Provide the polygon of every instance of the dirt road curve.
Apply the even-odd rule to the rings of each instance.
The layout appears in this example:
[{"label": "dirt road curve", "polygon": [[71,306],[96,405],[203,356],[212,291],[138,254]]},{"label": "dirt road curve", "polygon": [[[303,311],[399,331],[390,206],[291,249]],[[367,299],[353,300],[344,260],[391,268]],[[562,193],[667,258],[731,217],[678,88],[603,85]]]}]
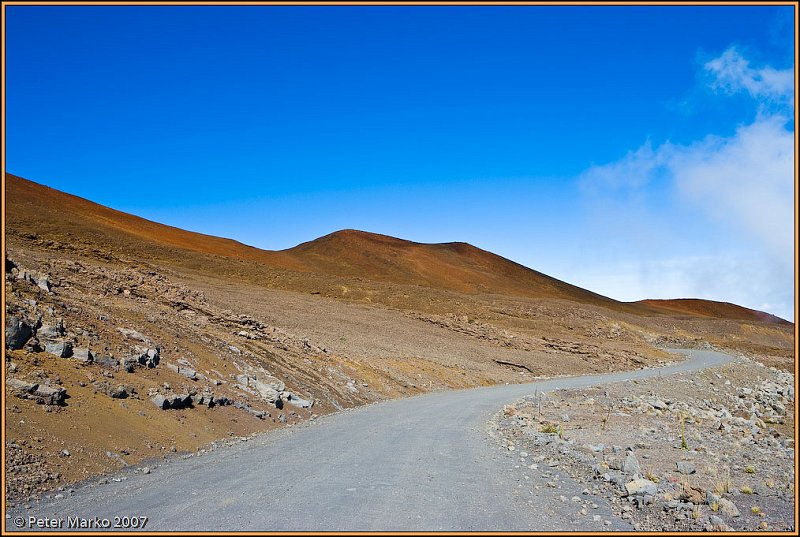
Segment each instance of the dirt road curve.
[{"label": "dirt road curve", "polygon": [[115,517],[148,517],[145,530],[357,531],[362,530],[542,531],[596,529],[632,529],[625,521],[615,518],[600,498],[596,499],[603,526],[591,517],[579,521],[566,514],[558,495],[569,497],[582,492],[580,487],[564,478],[561,490],[542,488],[537,492],[514,466],[514,459],[487,439],[486,421],[506,403],[533,392],[593,385],[675,373],[721,365],[731,358],[715,351],[693,351],[691,359],[665,368],[601,375],[554,379],[537,383],[435,393],[377,404],[337,414],[200,456],[172,461],[154,468],[150,474],[127,472],[125,480],[94,487],[82,486],[72,495],[11,512],[6,520],[7,530],[31,530],[30,517],[46,517],[67,530],[71,516],[115,524]]}]

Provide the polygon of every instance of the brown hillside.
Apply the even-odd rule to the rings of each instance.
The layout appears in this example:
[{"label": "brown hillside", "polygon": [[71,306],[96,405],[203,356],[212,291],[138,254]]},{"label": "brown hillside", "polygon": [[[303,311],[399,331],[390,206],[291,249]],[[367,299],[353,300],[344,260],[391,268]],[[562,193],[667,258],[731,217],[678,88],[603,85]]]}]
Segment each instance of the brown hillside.
[{"label": "brown hillside", "polygon": [[9,229],[34,231],[47,236],[72,236],[91,239],[102,244],[116,245],[130,254],[173,256],[176,249],[216,256],[246,260],[281,269],[404,284],[421,285],[465,293],[489,293],[541,298],[556,298],[601,305],[618,309],[638,309],[555,279],[465,243],[423,244],[355,230],[340,231],[283,251],[260,250],[232,240],[186,231],[127,214],[10,174],[6,174],[7,225]]},{"label": "brown hillside", "polygon": [[[787,323],[775,316],[729,304],[697,299],[651,300],[623,303],[569,284],[463,242],[424,244],[357,230],[338,231],[283,251],[261,250],[233,240],[187,231],[134,216],[42,185],[11,174],[6,174],[6,224],[8,233],[30,233],[93,247],[111,248],[141,259],[148,259],[224,273],[259,284],[274,278],[273,270],[318,274],[324,277],[354,278],[395,284],[416,285],[467,294],[492,294],[530,298],[561,299],[589,305],[602,306],[616,311],[650,316],[683,314],[771,323]],[[231,260],[246,261],[247,271],[240,265],[232,264]]]},{"label": "brown hillside", "polygon": [[761,322],[761,323],[791,325],[792,323],[781,318],[764,312],[747,308],[730,303],[699,299],[673,299],[663,300],[649,299],[636,302],[670,314],[680,313],[725,319]]}]

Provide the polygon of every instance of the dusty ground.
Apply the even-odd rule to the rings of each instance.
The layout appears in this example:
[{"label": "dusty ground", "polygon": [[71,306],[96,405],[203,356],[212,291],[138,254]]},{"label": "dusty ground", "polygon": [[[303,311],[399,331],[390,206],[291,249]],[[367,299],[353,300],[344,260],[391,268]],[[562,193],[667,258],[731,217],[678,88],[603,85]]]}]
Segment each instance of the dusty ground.
[{"label": "dusty ground", "polygon": [[[616,515],[633,523],[637,529],[649,531],[760,530],[793,531],[795,527],[794,375],[743,357],[720,370],[615,384],[607,387],[537,394],[505,407],[489,424],[490,433],[497,438],[502,448],[520,453],[520,471],[535,471],[534,486],[555,486],[553,472],[560,471],[585,484],[584,496],[561,499],[576,517],[592,516],[592,495],[610,497]],[[630,483],[652,487],[639,493]]]}]

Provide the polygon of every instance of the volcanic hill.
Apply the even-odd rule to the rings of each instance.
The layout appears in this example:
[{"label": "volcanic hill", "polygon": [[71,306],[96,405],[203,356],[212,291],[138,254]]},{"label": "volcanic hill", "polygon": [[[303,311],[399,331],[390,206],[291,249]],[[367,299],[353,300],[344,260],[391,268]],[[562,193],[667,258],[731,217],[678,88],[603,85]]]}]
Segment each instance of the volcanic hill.
[{"label": "volcanic hill", "polygon": [[696,300],[619,302],[569,284],[465,243],[423,244],[355,230],[342,230],[283,251],[265,251],[231,240],[186,231],[126,214],[6,173],[5,177],[6,457],[10,498],[21,499],[128,464],[139,464],[176,452],[191,452],[254,433],[292,425],[347,407],[434,390],[528,381],[538,377],[632,369],[677,359],[663,350],[664,346],[715,346],[739,351],[772,366],[793,369],[794,324],[737,306]]}]

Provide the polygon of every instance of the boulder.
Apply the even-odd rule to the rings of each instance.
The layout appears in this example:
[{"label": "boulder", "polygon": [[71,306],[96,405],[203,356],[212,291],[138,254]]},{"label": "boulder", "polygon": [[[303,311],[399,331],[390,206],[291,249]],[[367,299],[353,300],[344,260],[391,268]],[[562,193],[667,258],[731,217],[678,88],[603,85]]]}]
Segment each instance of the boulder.
[{"label": "boulder", "polygon": [[677,472],[683,474],[688,475],[692,474],[696,472],[696,468],[691,462],[687,461],[677,461],[676,466]]},{"label": "boulder", "polygon": [[134,373],[135,369],[139,364],[139,356],[132,355],[134,356],[128,356],[123,359],[121,364],[123,369],[130,373]]},{"label": "boulder", "polygon": [[287,402],[297,407],[304,408],[310,408],[313,404],[313,402],[303,399],[290,392],[283,392],[282,396],[285,396]]},{"label": "boulder", "polygon": [[13,378],[9,378],[6,380],[6,384],[12,393],[18,397],[27,398],[25,395],[31,394],[38,388],[38,384],[25,382],[19,379]]},{"label": "boulder", "polygon": [[182,366],[178,368],[178,373],[187,378],[193,380],[197,380],[197,372],[193,369],[186,367]]},{"label": "boulder", "polygon": [[640,464],[637,458],[633,452],[629,452],[624,462],[623,467],[623,471],[627,474],[634,476],[641,476],[642,473]]},{"label": "boulder", "polygon": [[[222,396],[216,395],[214,396],[213,397],[213,405],[224,406],[228,405],[232,403],[232,401],[225,396]],[[212,406],[211,402],[208,406]]]},{"label": "boulder", "polygon": [[37,399],[37,402],[41,404],[54,405],[62,405],[66,396],[66,391],[63,387],[57,386],[53,387],[53,386],[40,385],[34,393]]},{"label": "boulder", "polygon": [[108,356],[94,356],[94,362],[102,367],[107,368],[114,369],[118,369],[120,362],[112,357]]},{"label": "boulder", "polygon": [[128,338],[143,342],[143,343],[150,344],[151,340],[137,331],[132,329],[122,328],[124,327],[118,327],[117,330],[123,335]]},{"label": "boulder", "polygon": [[693,487],[684,483],[682,491],[679,498],[684,501],[692,504],[699,505],[706,503],[706,495],[705,491],[701,488],[697,487]]},{"label": "boulder", "polygon": [[739,510],[733,502],[729,500],[721,497],[718,501],[718,504],[722,513],[732,517],[736,517],[740,516]]},{"label": "boulder", "polygon": [[133,387],[120,384],[121,385],[112,385],[107,382],[97,381],[93,383],[95,390],[112,398],[124,399],[137,392]]},{"label": "boulder", "polygon": [[86,363],[92,363],[94,356],[88,348],[77,348],[73,349],[72,356],[73,359]]},{"label": "boulder", "polygon": [[39,340],[57,340],[65,336],[65,330],[62,321],[60,320],[53,324],[44,324],[36,330],[36,335]]},{"label": "boulder", "polygon": [[20,318],[15,316],[11,316],[6,320],[5,335],[5,345],[7,349],[21,349],[30,338],[32,334],[32,330],[30,326]]},{"label": "boulder", "polygon": [[19,398],[33,400],[38,404],[51,405],[62,405],[67,395],[65,389],[59,386],[50,386],[27,382],[17,379],[9,378],[6,382],[7,386],[11,389],[12,393]]},{"label": "boulder", "polygon": [[129,356],[129,358],[133,358],[139,365],[149,368],[154,368],[160,363],[160,350],[158,347],[154,348],[148,348],[138,346],[134,347],[134,353]]},{"label": "boulder", "polygon": [[72,356],[72,348],[71,343],[62,340],[60,341],[49,341],[45,342],[45,351],[58,357],[66,358]]},{"label": "boulder", "polygon": [[163,410],[170,408],[170,404],[168,399],[161,394],[157,394],[151,398],[151,401],[159,408]]},{"label": "boulder", "polygon": [[625,484],[625,488],[629,496],[643,496],[647,494],[655,496],[657,493],[657,488],[656,484],[646,479],[636,479]]},{"label": "boulder", "polygon": [[43,275],[39,275],[35,280],[37,286],[46,292],[50,292],[51,288],[51,285],[47,276]]},{"label": "boulder", "polygon": [[663,401],[659,399],[657,399],[653,401],[649,404],[655,409],[660,410],[664,410],[668,408],[667,404]]}]

